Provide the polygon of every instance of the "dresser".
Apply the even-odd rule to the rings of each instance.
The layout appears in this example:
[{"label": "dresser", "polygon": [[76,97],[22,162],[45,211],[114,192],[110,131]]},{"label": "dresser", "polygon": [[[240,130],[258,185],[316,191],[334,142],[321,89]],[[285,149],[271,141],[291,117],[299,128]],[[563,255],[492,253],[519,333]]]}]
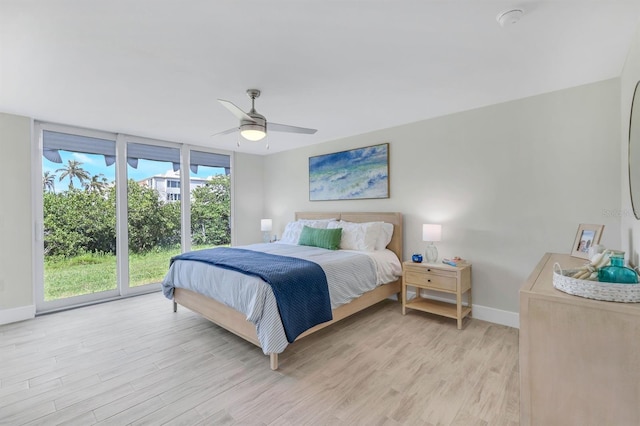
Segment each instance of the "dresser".
[{"label": "dresser", "polygon": [[563,293],[553,287],[553,266],[556,262],[564,268],[576,268],[587,261],[567,255],[547,253],[542,258],[520,290],[520,407],[521,425],[640,425],[640,303],[630,304],[592,300]]}]

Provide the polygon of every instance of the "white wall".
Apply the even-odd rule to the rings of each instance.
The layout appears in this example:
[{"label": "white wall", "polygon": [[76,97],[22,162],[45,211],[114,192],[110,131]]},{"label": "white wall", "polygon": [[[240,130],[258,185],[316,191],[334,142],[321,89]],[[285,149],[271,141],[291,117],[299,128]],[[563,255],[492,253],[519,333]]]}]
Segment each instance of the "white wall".
[{"label": "white wall", "polygon": [[[545,252],[569,252],[579,223],[595,223],[606,224],[602,243],[612,247],[620,246],[620,217],[614,214],[620,206],[620,97],[619,80],[615,79],[374,132],[287,152],[269,155],[265,160],[265,213],[274,219],[274,232],[280,233],[295,211],[399,211],[405,214],[405,259],[416,251],[424,251],[425,244],[421,240],[421,224],[434,222],[443,224],[443,241],[437,244],[441,256],[450,257],[457,255],[473,262],[473,298],[478,307],[513,313],[519,312],[518,289]],[[322,202],[308,202],[308,156],[390,142],[390,173],[391,195],[390,199]]]},{"label": "white wall", "polygon": [[233,245],[244,245],[262,242],[262,234],[260,228],[260,219],[264,218],[263,213],[264,200],[263,179],[263,157],[255,155],[239,153],[235,153],[233,174],[234,186],[233,213],[235,220],[233,228],[234,235],[233,236]]},{"label": "white wall", "polygon": [[31,186],[31,119],[24,117],[0,113],[0,144],[3,160],[0,166],[0,179],[3,183],[2,198],[0,202],[0,324],[6,323],[30,317],[35,313],[35,305],[33,297],[32,274],[32,232],[31,215],[32,209]]},{"label": "white wall", "polygon": [[[621,152],[621,205],[619,213],[621,217],[621,232],[622,248],[627,252],[629,260],[635,265],[640,265],[640,223],[633,214],[629,192],[628,161],[628,147],[629,125],[632,98],[636,84],[640,79],[640,28],[639,28],[631,48],[621,75],[621,114],[620,118],[621,134],[620,140]],[[636,114],[640,113],[640,108],[637,108]]]}]

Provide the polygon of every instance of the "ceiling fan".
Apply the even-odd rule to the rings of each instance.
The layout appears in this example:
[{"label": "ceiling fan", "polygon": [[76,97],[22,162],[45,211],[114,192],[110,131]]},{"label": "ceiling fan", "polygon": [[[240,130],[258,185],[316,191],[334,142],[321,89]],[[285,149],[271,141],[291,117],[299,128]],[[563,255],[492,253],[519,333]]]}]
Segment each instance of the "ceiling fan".
[{"label": "ceiling fan", "polygon": [[218,99],[221,104],[231,112],[234,116],[240,120],[239,126],[214,134],[213,136],[228,134],[238,131],[246,139],[252,141],[258,141],[264,138],[267,134],[267,130],[274,131],[307,134],[314,134],[318,130],[269,122],[268,123],[265,117],[257,112],[255,108],[255,99],[259,97],[261,93],[258,89],[250,89],[246,91],[252,103],[250,111],[245,112],[231,102],[226,100]]}]

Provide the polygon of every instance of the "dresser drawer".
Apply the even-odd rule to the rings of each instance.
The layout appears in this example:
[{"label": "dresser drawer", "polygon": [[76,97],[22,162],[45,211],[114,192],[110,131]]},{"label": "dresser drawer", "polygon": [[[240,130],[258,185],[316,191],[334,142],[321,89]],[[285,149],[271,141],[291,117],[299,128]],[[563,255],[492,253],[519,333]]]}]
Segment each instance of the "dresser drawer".
[{"label": "dresser drawer", "polygon": [[428,287],[442,290],[456,292],[457,279],[455,275],[451,276],[449,274],[441,275],[435,273],[419,272],[408,270],[405,273],[405,280],[407,285],[415,285]]}]

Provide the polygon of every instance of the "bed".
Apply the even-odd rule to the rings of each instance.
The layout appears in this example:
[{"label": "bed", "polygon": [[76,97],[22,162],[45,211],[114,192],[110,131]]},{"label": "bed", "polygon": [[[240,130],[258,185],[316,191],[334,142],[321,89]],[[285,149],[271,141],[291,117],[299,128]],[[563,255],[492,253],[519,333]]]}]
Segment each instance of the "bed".
[{"label": "bed", "polygon": [[[278,367],[278,354],[284,350],[281,340],[264,336],[280,335],[276,321],[273,325],[265,326],[268,321],[257,322],[248,316],[247,310],[231,304],[222,297],[207,291],[201,291],[201,287],[190,284],[205,280],[200,275],[204,272],[213,274],[205,278],[210,281],[225,281],[235,282],[235,272],[227,272],[217,267],[183,259],[172,264],[163,284],[164,291],[170,287],[170,292],[165,291],[165,295],[173,297],[173,308],[176,312],[178,303],[261,348],[270,358],[270,368],[275,371]],[[393,277],[387,277],[388,284],[376,285],[372,289],[350,297],[348,302],[331,307],[332,319],[318,324],[294,337],[296,341],[334,323],[381,301],[401,291],[401,274],[396,271]],[[354,223],[383,222],[393,225],[393,233],[384,251],[402,261],[403,218],[401,212],[379,213],[299,212],[295,214],[295,221],[330,219]],[[290,248],[285,245],[272,244],[261,248],[278,254]],[[266,306],[260,316],[273,317],[268,311],[274,307]],[[270,288],[265,282],[253,277],[262,283],[263,287]],[[273,327],[275,331],[270,331],[265,334],[265,330]],[[330,250],[314,249],[330,252]],[[385,254],[381,252],[375,255]]]}]

